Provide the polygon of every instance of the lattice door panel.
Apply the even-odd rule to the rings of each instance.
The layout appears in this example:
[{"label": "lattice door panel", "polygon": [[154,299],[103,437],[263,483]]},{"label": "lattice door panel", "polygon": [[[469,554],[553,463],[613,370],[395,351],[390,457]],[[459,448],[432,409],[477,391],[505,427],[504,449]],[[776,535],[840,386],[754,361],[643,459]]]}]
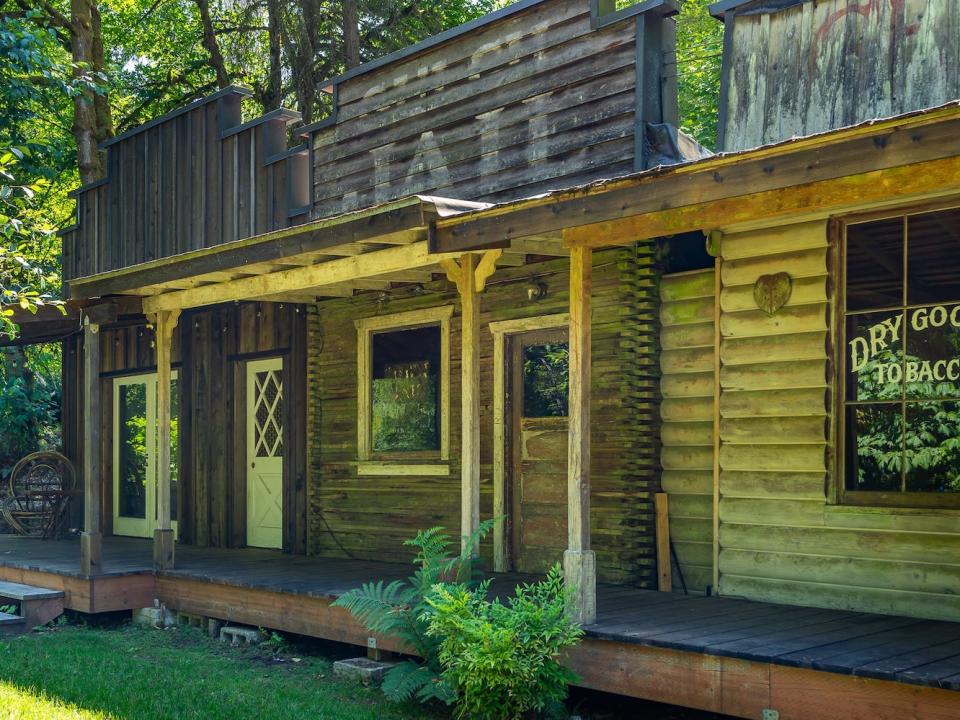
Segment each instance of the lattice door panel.
[{"label": "lattice door panel", "polygon": [[282,457],[282,383],[280,370],[267,370],[255,373],[254,378],[254,427],[253,432],[254,456],[259,458]]}]

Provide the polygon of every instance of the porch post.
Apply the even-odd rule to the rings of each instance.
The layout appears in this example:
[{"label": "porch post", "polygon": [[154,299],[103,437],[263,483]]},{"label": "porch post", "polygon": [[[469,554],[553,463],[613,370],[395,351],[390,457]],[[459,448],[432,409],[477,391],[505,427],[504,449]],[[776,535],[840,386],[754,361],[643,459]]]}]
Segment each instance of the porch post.
[{"label": "porch post", "polygon": [[[461,418],[462,427],[461,458],[462,485],[461,490],[461,533],[464,537],[464,544],[479,528],[480,442],[479,368],[478,364],[479,348],[479,300],[476,274],[477,260],[475,255],[465,253],[460,262],[461,279],[458,284],[462,306],[461,399],[462,403]],[[477,539],[473,547],[473,555],[479,555],[479,543]]]},{"label": "porch post", "polygon": [[81,573],[87,576],[99,574],[102,570],[101,500],[100,485],[100,386],[99,382],[100,362],[99,326],[85,316],[83,328],[83,468],[84,528],[81,534]]},{"label": "porch post", "polygon": [[592,249],[575,245],[571,248],[570,285],[568,490],[568,548],[564,554],[564,573],[567,586],[573,588],[570,611],[573,618],[582,623],[590,623],[596,619],[596,561],[590,543],[590,467],[591,325]]},{"label": "porch post", "polygon": [[171,523],[171,483],[170,450],[171,396],[170,390],[171,376],[171,348],[173,331],[176,326],[179,314],[179,310],[157,312],[156,318],[157,404],[156,415],[158,431],[157,474],[157,527],[154,533],[154,567],[160,570],[174,568],[174,538]]}]

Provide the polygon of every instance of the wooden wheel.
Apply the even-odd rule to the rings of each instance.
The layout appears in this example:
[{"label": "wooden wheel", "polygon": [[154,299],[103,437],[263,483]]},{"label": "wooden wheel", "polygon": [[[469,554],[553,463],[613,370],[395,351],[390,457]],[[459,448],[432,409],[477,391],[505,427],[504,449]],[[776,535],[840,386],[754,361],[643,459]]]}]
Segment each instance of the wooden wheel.
[{"label": "wooden wheel", "polygon": [[3,502],[2,511],[7,523],[19,534],[37,537],[53,537],[59,534],[60,528],[75,482],[74,465],[61,453],[53,451],[43,451],[31,454],[21,459],[14,468],[9,479],[10,496]]}]

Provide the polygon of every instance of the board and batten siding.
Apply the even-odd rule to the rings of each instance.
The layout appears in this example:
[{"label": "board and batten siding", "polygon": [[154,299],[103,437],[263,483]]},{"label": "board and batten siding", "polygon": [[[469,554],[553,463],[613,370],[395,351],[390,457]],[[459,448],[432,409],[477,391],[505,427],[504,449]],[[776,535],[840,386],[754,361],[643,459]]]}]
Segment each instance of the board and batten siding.
[{"label": "board and batten siding", "polygon": [[734,151],[935,106],[960,98],[960,3],[950,0],[811,0],[760,12],[745,6],[740,14],[727,13],[727,53],[724,59],[725,102],[721,110],[719,150]]},{"label": "board and batten siding", "polygon": [[[409,562],[413,552],[402,544],[419,530],[440,525],[457,536],[460,522],[460,303],[455,287],[444,279],[425,284],[423,296],[397,288],[385,304],[374,294],[323,302],[311,309],[308,325],[308,368],[309,552],[314,555]],[[652,587],[655,583],[655,557],[652,497],[657,471],[657,376],[655,352],[656,299],[652,252],[631,247],[595,254],[593,302],[593,429],[591,529],[601,580]],[[456,306],[450,326],[450,474],[435,476],[405,474],[365,475],[358,474],[357,425],[357,332],[354,319],[445,305]],[[493,334],[487,329],[490,322],[567,312],[569,303],[569,259],[561,258],[531,265],[497,270],[480,298],[481,518],[492,516],[493,436]],[[532,273],[549,287],[545,299],[530,301],[526,292]],[[489,557],[491,545],[489,536],[481,551]]]},{"label": "board and batten siding", "polygon": [[[707,269],[662,276],[660,284],[660,342],[662,443],[661,460],[661,488],[669,497],[670,536],[685,584],[689,591],[701,593],[712,583],[713,543],[714,345],[715,340],[714,303],[715,271]],[[672,586],[680,592],[682,584],[676,579]]]},{"label": "board and batten siding", "polygon": [[[960,621],[960,518],[955,511],[843,506],[832,503],[832,422],[838,409],[830,393],[830,346],[836,346],[831,325],[832,292],[829,277],[830,252],[826,220],[725,235],[722,240],[721,303],[720,594],[777,602]],[[794,285],[788,303],[771,317],[756,307],[752,286],[761,275],[788,272]]]}]

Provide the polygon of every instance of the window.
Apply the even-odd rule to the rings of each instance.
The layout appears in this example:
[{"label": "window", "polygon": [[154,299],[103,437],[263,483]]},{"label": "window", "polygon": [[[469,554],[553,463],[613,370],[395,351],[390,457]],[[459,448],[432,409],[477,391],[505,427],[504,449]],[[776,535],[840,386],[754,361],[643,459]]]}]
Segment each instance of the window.
[{"label": "window", "polygon": [[529,418],[564,417],[568,416],[568,403],[569,355],[567,342],[552,342],[541,344],[527,345],[523,346],[523,416]]},{"label": "window", "polygon": [[960,505],[960,208],[850,224],[846,227],[843,383],[844,401],[844,499],[906,505]]},{"label": "window", "polygon": [[[449,391],[449,327],[452,305],[358,320],[358,451],[361,475],[400,471],[399,465],[447,460],[449,456],[448,423]],[[411,472],[442,474],[450,472],[448,466],[420,464],[407,469]]]},{"label": "window", "polygon": [[[114,498],[114,532],[123,535],[151,536],[156,523],[156,497],[158,442],[159,435],[156,419],[157,397],[157,374],[150,374],[117,378],[114,382],[114,405],[113,426],[114,448],[113,468]],[[179,446],[178,418],[179,414],[179,397],[177,376],[174,370],[171,379],[170,463],[171,467],[171,521],[177,521]]]}]

